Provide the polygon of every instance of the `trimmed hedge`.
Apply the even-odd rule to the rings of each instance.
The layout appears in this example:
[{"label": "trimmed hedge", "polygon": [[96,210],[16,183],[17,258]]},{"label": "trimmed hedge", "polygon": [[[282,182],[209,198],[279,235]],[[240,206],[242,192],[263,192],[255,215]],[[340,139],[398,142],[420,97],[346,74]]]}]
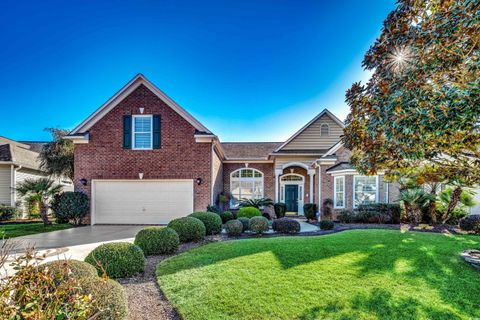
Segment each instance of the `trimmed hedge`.
[{"label": "trimmed hedge", "polygon": [[218,234],[221,232],[222,226],[222,220],[218,214],[217,213],[209,212],[196,212],[191,214],[188,216],[193,217],[199,219],[204,225],[206,229],[206,235],[211,235]]},{"label": "trimmed hedge", "polygon": [[125,320],[129,319],[128,314],[128,303],[127,296],[122,286],[117,282],[111,279],[106,280],[99,277],[87,278],[80,279],[82,290],[85,295],[91,294],[95,311],[95,320],[109,320],[113,319],[118,320]]},{"label": "trimmed hedge", "polygon": [[255,216],[250,219],[250,230],[256,234],[261,234],[269,230],[269,228],[268,219],[262,216]]},{"label": "trimmed hedge", "polygon": [[289,218],[281,218],[273,221],[272,226],[272,228],[275,232],[292,234],[299,233],[301,228],[300,224],[297,220]]},{"label": "trimmed hedge", "polygon": [[[93,278],[98,278],[98,273],[96,268],[90,264],[86,262],[77,260],[69,260],[57,260],[48,262],[43,264],[39,266],[39,270],[43,270],[48,268],[57,280],[63,281],[62,277],[68,274],[76,278],[84,278],[88,277]],[[65,272],[66,269],[69,272]]]},{"label": "trimmed hedge", "polygon": [[168,225],[168,227],[176,231],[179,237],[180,242],[184,243],[194,241],[199,241],[203,240],[206,234],[206,229],[204,223],[200,220],[196,218],[192,217],[182,217],[184,218],[173,219]]},{"label": "trimmed hedge", "polygon": [[249,230],[250,226],[250,219],[245,217],[240,217],[242,218],[237,219],[241,222],[243,226],[243,231],[245,231]]},{"label": "trimmed hedge", "polygon": [[476,233],[480,233],[480,215],[470,215],[460,220],[459,225],[462,230]]},{"label": "trimmed hedge", "polygon": [[136,235],[135,239],[134,244],[140,247],[143,251],[145,255],[156,255],[170,253],[177,251],[180,243],[178,234],[172,228],[152,227],[148,227],[139,231]]},{"label": "trimmed hedge", "polygon": [[99,246],[90,252],[85,259],[86,262],[92,265],[96,268],[99,275],[101,275],[105,272],[110,278],[117,278],[128,277],[144,271],[145,263],[145,257],[141,248],[133,244],[125,242],[115,242],[111,243],[106,243]]},{"label": "trimmed hedge", "polygon": [[320,229],[323,230],[332,230],[334,228],[334,224],[333,221],[329,220],[321,220],[319,224]]},{"label": "trimmed hedge", "polygon": [[226,223],[226,231],[229,236],[240,236],[243,230],[243,225],[241,221],[237,220],[231,220]]},{"label": "trimmed hedge", "polygon": [[227,223],[229,221],[234,219],[234,216],[232,212],[228,211],[225,211],[219,214],[223,224]]},{"label": "trimmed hedge", "polygon": [[401,209],[400,204],[387,204],[379,203],[377,204],[361,205],[357,208],[353,210],[342,210],[337,216],[338,220],[343,223],[367,223],[390,224],[396,224],[400,223]]},{"label": "trimmed hedge", "polygon": [[6,221],[11,219],[18,215],[19,211],[17,208],[0,204],[0,221]]},{"label": "trimmed hedge", "polygon": [[275,203],[274,206],[275,216],[276,214],[277,219],[285,217],[286,211],[287,211],[287,207],[285,203]]},{"label": "trimmed hedge", "polygon": [[317,207],[315,203],[305,203],[303,207],[305,218],[306,216],[307,220],[316,220],[317,217],[316,216]]},{"label": "trimmed hedge", "polygon": [[53,214],[58,221],[68,221],[72,220],[74,224],[79,225],[82,219],[89,211],[89,200],[88,196],[84,193],[80,192],[64,192],[56,196],[52,202],[51,207]]},{"label": "trimmed hedge", "polygon": [[243,207],[239,209],[237,213],[237,218],[243,217],[250,218],[259,216],[263,216],[262,215],[259,209],[254,207]]}]

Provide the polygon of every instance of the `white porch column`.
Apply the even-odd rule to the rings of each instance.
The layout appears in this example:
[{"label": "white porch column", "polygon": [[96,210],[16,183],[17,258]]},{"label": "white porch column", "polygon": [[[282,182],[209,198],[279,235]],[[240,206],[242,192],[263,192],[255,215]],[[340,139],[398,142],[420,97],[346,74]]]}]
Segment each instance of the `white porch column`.
[{"label": "white porch column", "polygon": [[314,169],[310,169],[308,170],[309,178],[309,201],[310,203],[314,203],[314,194],[313,190],[315,170]]},{"label": "white porch column", "polygon": [[279,169],[275,169],[275,201],[276,203],[279,202],[279,177],[282,173],[283,170]]}]

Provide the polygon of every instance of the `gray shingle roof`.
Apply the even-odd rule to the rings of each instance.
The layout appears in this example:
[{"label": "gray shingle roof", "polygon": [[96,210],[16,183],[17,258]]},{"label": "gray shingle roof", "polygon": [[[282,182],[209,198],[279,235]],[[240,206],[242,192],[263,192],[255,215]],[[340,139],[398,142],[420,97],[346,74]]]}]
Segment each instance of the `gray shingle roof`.
[{"label": "gray shingle roof", "polygon": [[281,142],[225,142],[221,144],[227,160],[268,160],[269,155],[277,148],[283,143]]},{"label": "gray shingle roof", "polygon": [[0,145],[0,161],[11,161],[12,159],[11,155],[10,146],[9,144],[3,144],[5,145]]},{"label": "gray shingle roof", "polygon": [[347,162],[341,162],[327,169],[326,172],[329,173],[344,170],[348,170],[352,169],[355,170],[355,168],[351,163]]},{"label": "gray shingle roof", "polygon": [[32,148],[29,144],[16,141],[0,136],[0,161],[10,161],[17,165],[19,165],[30,169],[39,170],[40,163],[38,159],[39,153],[30,149]]}]

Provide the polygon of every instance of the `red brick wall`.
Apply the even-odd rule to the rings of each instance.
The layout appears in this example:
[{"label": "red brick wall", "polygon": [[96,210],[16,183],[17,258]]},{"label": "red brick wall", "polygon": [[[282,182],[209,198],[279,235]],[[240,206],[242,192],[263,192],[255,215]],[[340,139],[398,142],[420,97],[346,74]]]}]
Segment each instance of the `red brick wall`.
[{"label": "red brick wall", "polygon": [[[197,143],[194,138],[195,128],[148,89],[141,85],[100,120],[89,130],[90,140],[88,144],[75,144],[75,183],[77,190],[81,189],[90,194],[91,184],[91,179],[138,179],[139,173],[144,173],[144,179],[194,179],[201,178],[203,183],[199,186],[194,182],[194,210],[205,210],[210,201],[211,185],[211,143]],[[139,114],[139,107],[144,107],[144,114],[161,114],[161,148],[154,150],[123,150],[123,115]],[[82,186],[78,181],[83,178],[87,179],[88,183],[86,187]]]},{"label": "red brick wall", "polygon": [[[248,168],[252,168],[256,169],[260,171],[264,174],[264,197],[274,200],[275,192],[275,182],[274,167],[273,163],[249,163]],[[223,163],[223,170],[224,192],[230,193],[230,174],[234,171],[240,168],[245,168],[245,163]]]}]

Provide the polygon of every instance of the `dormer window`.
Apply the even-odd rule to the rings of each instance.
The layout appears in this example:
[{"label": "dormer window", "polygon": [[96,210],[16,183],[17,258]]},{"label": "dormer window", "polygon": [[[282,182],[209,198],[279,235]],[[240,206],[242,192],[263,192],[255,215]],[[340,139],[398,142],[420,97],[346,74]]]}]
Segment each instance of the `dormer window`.
[{"label": "dormer window", "polygon": [[148,149],[152,149],[153,132],[152,119],[152,115],[133,115],[132,117],[133,121],[132,140],[133,149],[137,149],[141,150]]},{"label": "dormer window", "polygon": [[323,136],[329,136],[330,132],[329,131],[329,125],[327,124],[322,124],[320,128],[321,130],[320,135]]}]

